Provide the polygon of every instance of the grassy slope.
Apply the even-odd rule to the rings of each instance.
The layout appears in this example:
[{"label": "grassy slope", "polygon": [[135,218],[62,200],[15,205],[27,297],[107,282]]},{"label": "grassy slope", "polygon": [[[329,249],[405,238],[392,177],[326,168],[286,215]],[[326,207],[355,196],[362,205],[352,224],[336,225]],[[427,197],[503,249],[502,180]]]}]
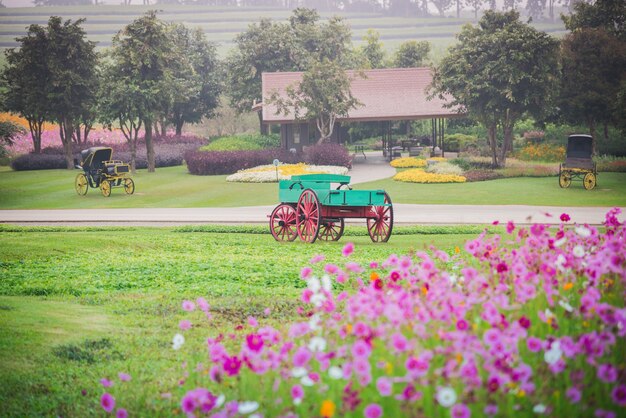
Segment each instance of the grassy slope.
[{"label": "grassy slope", "polygon": [[[136,183],[136,194],[131,196],[125,195],[122,189],[114,189],[110,198],[103,198],[98,189],[90,189],[87,195],[83,197],[76,195],[73,186],[74,177],[79,171],[50,170],[15,172],[0,169],[0,209],[106,208],[143,207],[220,207],[272,205],[277,203],[277,184],[261,184],[227,183],[224,176],[190,176],[184,167],[171,167],[157,170],[153,175],[141,170],[133,177]],[[507,204],[561,206],[626,206],[626,173],[599,173],[598,186],[592,191],[585,191],[580,182],[574,182],[569,189],[559,189],[557,177],[535,178],[515,178],[463,184],[414,184],[386,180],[356,185],[358,189],[386,189],[395,203],[503,205]]]},{"label": "grassy slope", "polygon": [[[178,400],[177,382],[180,377],[176,353],[168,348],[180,316],[180,300],[206,295],[216,315],[210,327],[198,327],[190,332],[200,344],[206,336],[230,331],[250,315],[261,316],[265,307],[272,307],[269,323],[276,325],[293,319],[297,294],[302,283],[298,278],[299,269],[316,253],[326,253],[330,262],[341,262],[341,246],[347,242],[306,245],[298,243],[278,244],[268,235],[177,233],[170,229],[135,228],[122,230],[108,229],[97,231],[0,233],[0,270],[3,277],[0,289],[0,384],[0,402],[3,406],[3,416],[92,416],[102,412],[96,402],[102,390],[98,382],[101,377],[115,379],[118,371],[126,371],[134,377],[129,387],[133,393],[133,400],[118,397],[118,401],[135,412],[140,408],[165,416],[171,414],[178,405],[167,399],[158,399],[158,393],[173,391]],[[394,236],[389,244],[375,246],[365,237],[349,237],[356,246],[353,261],[384,260],[389,253],[403,254],[432,245],[452,251],[456,244],[475,235]],[[47,293],[47,296],[25,296],[34,293]]]}]

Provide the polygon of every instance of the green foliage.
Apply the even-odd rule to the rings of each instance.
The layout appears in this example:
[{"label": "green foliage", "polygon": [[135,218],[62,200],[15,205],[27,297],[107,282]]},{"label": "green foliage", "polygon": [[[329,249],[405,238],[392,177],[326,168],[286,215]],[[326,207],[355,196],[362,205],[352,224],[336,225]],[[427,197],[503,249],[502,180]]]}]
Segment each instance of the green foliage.
[{"label": "green foliage", "polygon": [[248,134],[244,135],[240,135],[218,138],[214,140],[209,144],[200,148],[201,151],[226,151],[249,150],[255,150],[273,148],[278,148],[280,145],[280,137],[275,134],[269,135]]},{"label": "green foliage", "polygon": [[431,48],[428,41],[419,41],[410,40],[402,43],[394,53],[393,62],[393,67],[404,68],[421,67],[426,61]]},{"label": "green foliage", "polygon": [[[459,43],[450,49],[448,54],[437,68],[433,82],[435,92],[442,97],[449,94],[453,98],[449,105],[466,111],[488,129],[488,137],[494,166],[504,166],[507,151],[511,149],[513,129],[516,121],[525,114],[530,114],[539,119],[545,116],[556,93],[558,42],[545,33],[519,21],[519,14],[515,11],[504,13],[486,11],[477,27],[466,25],[458,36]],[[498,128],[503,131],[498,136]]]},{"label": "green foliage", "polygon": [[458,134],[445,135],[444,140],[444,151],[456,152],[467,151],[468,147],[477,146],[478,139],[474,136],[457,133]]},{"label": "green foliage", "polygon": [[363,38],[365,44],[360,49],[360,53],[362,53],[366,59],[368,64],[368,67],[372,69],[380,68],[384,68],[385,52],[383,46],[379,39],[381,35],[376,30],[368,29],[367,34]]},{"label": "green foliage", "polygon": [[596,0],[593,4],[584,2],[576,2],[573,7],[573,13],[569,15],[561,15],[562,20],[568,30],[574,32],[579,29],[586,28],[603,28],[626,42],[626,3],[622,0]]}]

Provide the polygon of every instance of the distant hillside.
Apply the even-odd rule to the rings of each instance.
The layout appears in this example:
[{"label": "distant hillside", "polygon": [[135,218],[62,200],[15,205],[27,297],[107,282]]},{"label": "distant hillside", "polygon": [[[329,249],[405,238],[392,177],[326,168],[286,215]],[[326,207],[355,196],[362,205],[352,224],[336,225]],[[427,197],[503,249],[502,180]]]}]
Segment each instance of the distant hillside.
[{"label": "distant hillside", "polygon": [[[201,27],[209,39],[219,44],[219,52],[223,57],[232,46],[235,35],[246,30],[247,26],[263,17],[284,21],[290,15],[289,11],[262,7],[232,8],[212,6],[163,5],[141,6],[102,5],[98,6],[0,8],[0,48],[14,47],[18,45],[14,38],[25,35],[27,26],[34,23],[44,25],[52,14],[72,19],[87,18],[84,25],[90,40],[97,41],[100,48],[110,46],[113,35],[123,27],[149,9],[157,9],[162,11],[159,15],[161,19],[174,22],[181,22],[191,27]],[[408,40],[426,40],[432,43],[433,47],[432,59],[436,61],[442,56],[446,48],[454,42],[456,36],[463,24],[475,22],[472,18],[417,18],[390,17],[382,14],[348,13],[337,13],[347,19],[353,30],[353,42],[358,45],[369,28],[374,29],[380,33],[380,38],[387,50],[392,51],[402,42]],[[559,37],[565,30],[560,20],[554,23],[538,23],[536,27]],[[323,18],[328,18],[331,13],[321,13]]]}]

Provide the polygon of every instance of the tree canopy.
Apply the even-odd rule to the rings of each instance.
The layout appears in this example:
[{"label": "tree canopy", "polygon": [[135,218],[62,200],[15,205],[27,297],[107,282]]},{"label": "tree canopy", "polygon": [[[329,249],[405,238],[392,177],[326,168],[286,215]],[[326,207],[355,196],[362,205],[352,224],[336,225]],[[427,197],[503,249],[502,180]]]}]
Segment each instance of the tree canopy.
[{"label": "tree canopy", "polygon": [[393,58],[393,66],[400,68],[410,68],[423,66],[427,58],[430,51],[430,44],[426,41],[416,41],[406,41],[401,44],[396,51]]},{"label": "tree canopy", "polygon": [[544,117],[554,98],[558,81],[558,41],[526,24],[519,21],[519,14],[514,11],[503,13],[487,11],[477,26],[466,25],[458,36],[458,42],[448,53],[436,70],[433,82],[434,91],[443,98],[449,98],[451,106],[466,112],[487,127],[493,166],[503,166],[512,144],[512,131],[515,123],[524,113],[540,118]]}]

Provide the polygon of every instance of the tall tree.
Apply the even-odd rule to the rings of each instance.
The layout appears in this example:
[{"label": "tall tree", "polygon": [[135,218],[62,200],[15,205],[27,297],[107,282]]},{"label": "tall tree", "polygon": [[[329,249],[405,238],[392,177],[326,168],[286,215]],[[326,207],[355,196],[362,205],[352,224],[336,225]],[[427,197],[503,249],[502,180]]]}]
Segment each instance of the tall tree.
[{"label": "tall tree", "polygon": [[305,71],[299,84],[290,86],[286,89],[286,96],[281,96],[279,92],[273,92],[270,101],[276,104],[278,113],[288,114],[293,113],[297,120],[315,120],[320,136],[318,143],[326,142],[332,134],[336,120],[340,117],[346,117],[350,111],[360,105],[357,99],[352,96],[351,89],[351,80],[338,62],[325,58],[321,61],[313,63],[309,70]]},{"label": "tall tree", "polygon": [[180,63],[175,53],[175,47],[168,33],[167,26],[164,22],[158,19],[155,11],[148,11],[145,15],[132,22],[114,36],[111,51],[111,57],[120,70],[119,74],[132,86],[132,90],[139,102],[136,107],[145,130],[144,139],[145,139],[149,172],[155,172],[155,159],[153,139],[153,125],[158,116],[163,114],[172,100],[171,96],[174,79],[173,73],[179,68]]},{"label": "tall tree", "polygon": [[168,117],[170,122],[174,124],[176,131],[176,135],[181,135],[183,123],[197,123],[204,117],[211,117],[219,104],[219,97],[221,90],[219,65],[215,45],[207,40],[201,29],[190,30],[181,24],[173,24],[170,29],[170,35],[176,48],[176,54],[184,64],[179,66],[179,70],[174,75],[173,99]]},{"label": "tall tree", "polygon": [[612,120],[614,106],[616,102],[621,80],[626,80],[626,42],[621,41],[602,28],[582,28],[567,35],[563,41],[561,51],[562,68],[561,91],[559,106],[565,119],[573,123],[584,121],[594,139],[594,151],[596,147],[596,126],[600,123],[606,127]]},{"label": "tall tree", "polygon": [[35,153],[41,153],[41,139],[44,122],[50,119],[47,103],[47,92],[50,86],[51,75],[47,60],[49,49],[45,28],[39,25],[30,25],[27,34],[23,37],[15,39],[21,45],[18,49],[10,48],[5,53],[7,63],[0,76],[2,104],[4,110],[16,113],[25,118],[28,122]]},{"label": "tall tree", "polygon": [[590,4],[583,2],[576,3],[573,8],[573,12],[570,16],[560,15],[567,29],[571,31],[584,28],[603,28],[609,33],[614,35],[620,39],[626,42],[626,2],[623,0],[597,0],[594,4]]},{"label": "tall tree", "polygon": [[405,41],[400,45],[394,54],[393,63],[394,66],[400,68],[406,68],[421,67],[425,62],[430,51],[430,45],[428,41],[412,41]]},{"label": "tall tree", "polygon": [[558,76],[558,41],[526,24],[519,22],[519,13],[515,11],[504,13],[487,11],[480,20],[478,26],[466,25],[458,36],[458,43],[450,49],[448,54],[437,68],[433,80],[434,91],[442,98],[449,100],[450,107],[458,107],[487,127],[493,166],[505,166],[507,151],[511,150],[514,123],[523,115],[529,114],[538,118],[544,116],[555,95]]},{"label": "tall tree", "polygon": [[379,40],[380,35],[377,31],[372,29],[368,29],[367,33],[363,39],[366,43],[361,48],[361,52],[367,60],[369,67],[373,69],[380,68],[384,67],[385,56],[385,52],[384,48],[382,44]]}]

